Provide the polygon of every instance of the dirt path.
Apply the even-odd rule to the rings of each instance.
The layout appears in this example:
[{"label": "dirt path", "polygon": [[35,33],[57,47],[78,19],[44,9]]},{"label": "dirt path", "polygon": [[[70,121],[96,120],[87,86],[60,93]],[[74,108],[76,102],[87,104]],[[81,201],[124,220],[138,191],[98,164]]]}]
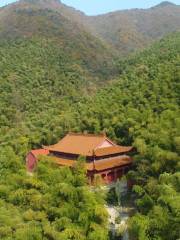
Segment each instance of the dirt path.
[{"label": "dirt path", "polygon": [[[109,214],[109,221],[110,231],[111,231],[113,236],[115,236],[117,232],[121,232],[122,234],[122,240],[129,240],[128,226],[127,223],[128,219],[131,217],[133,210],[134,212],[134,207],[130,196],[131,196],[128,192],[127,185],[123,182],[121,186],[121,195],[122,197],[121,206],[114,206],[112,205],[106,206],[106,208]],[[119,219],[119,221],[116,220]]]},{"label": "dirt path", "polygon": [[[129,240],[129,236],[127,226],[127,221],[129,218],[129,213],[127,209],[122,207],[112,206],[106,206],[107,212],[108,210],[109,215],[110,231],[111,231],[113,236],[115,236],[115,233],[120,229],[122,230],[123,234],[122,240]],[[116,223],[116,219],[119,217],[121,219],[120,223]]]}]

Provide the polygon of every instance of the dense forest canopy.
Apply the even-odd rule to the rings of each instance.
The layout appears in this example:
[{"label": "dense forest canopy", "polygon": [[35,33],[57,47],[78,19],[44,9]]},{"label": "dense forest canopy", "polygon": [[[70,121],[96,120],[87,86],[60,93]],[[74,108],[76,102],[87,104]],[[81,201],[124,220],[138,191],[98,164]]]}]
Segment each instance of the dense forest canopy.
[{"label": "dense forest canopy", "polygon": [[83,240],[87,239],[91,240],[95,239],[104,240],[108,239],[107,220],[107,213],[103,206],[104,201],[102,195],[89,191],[87,186],[83,159],[80,159],[72,171],[68,168],[58,168],[52,165],[52,162],[40,162],[36,174],[32,177],[28,176],[18,156],[14,154],[11,148],[1,148],[0,159],[0,172],[1,176],[0,189],[0,238],[3,240],[9,240],[13,239],[20,240],[56,240],[60,239],[69,240]]},{"label": "dense forest canopy", "polygon": [[[57,178],[57,183],[73,188],[76,196],[78,190],[72,181],[76,181],[70,170],[50,170],[46,163],[39,166],[36,178],[30,179],[26,176],[24,168],[24,157],[28,150],[41,144],[54,143],[68,131],[88,131],[94,133],[106,131],[108,135],[119,143],[126,144],[132,144],[136,147],[138,152],[133,171],[129,172],[128,177],[136,181],[134,189],[137,198],[136,203],[139,213],[131,219],[130,227],[133,239],[177,239],[179,235],[179,186],[180,182],[179,168],[180,126],[179,97],[180,87],[179,83],[180,75],[180,34],[176,33],[167,37],[143,52],[118,63],[120,76],[95,94],[87,96],[87,79],[84,79],[84,72],[78,68],[73,68],[68,59],[61,54],[61,60],[57,61],[58,49],[54,52],[54,56],[49,61],[50,66],[58,62],[64,68],[56,68],[47,73],[43,65],[37,55],[38,50],[42,52],[42,48],[31,40],[18,43],[20,47],[15,55],[16,46],[5,43],[1,48],[1,52],[5,51],[10,54],[2,54],[1,65],[4,69],[1,73],[1,128],[0,132],[1,146],[1,210],[1,220],[4,224],[0,231],[1,239],[24,239],[29,227],[33,228],[33,239],[44,236],[48,239],[56,239],[60,236],[67,236],[69,229],[60,224],[70,224],[79,237],[74,239],[94,239],[81,230],[81,223],[75,223],[77,215],[62,219],[61,213],[56,213],[57,202],[53,203],[58,198],[50,195],[56,193],[58,186],[49,183],[47,179]],[[92,236],[100,234],[105,237],[98,239],[108,239],[107,233],[103,227],[106,221],[106,214],[102,212],[102,221],[94,228]],[[24,62],[34,59],[30,65],[20,65],[20,57],[21,51]],[[76,204],[75,196],[70,196],[67,207]],[[17,217],[17,223],[7,223],[11,217],[14,213]],[[61,214],[51,218],[50,208],[54,209],[52,214]],[[54,48],[48,47],[43,52],[54,51]],[[46,195],[52,199],[46,206]],[[48,236],[45,231],[51,231]],[[83,214],[82,209],[78,209],[78,210]],[[11,233],[11,238],[6,237]],[[56,220],[62,222],[56,224]]]},{"label": "dense forest canopy", "polygon": [[[28,0],[0,10],[0,187],[0,239],[5,240],[57,240],[61,239],[88,240],[109,240],[107,225],[107,213],[103,206],[105,202],[105,196],[98,191],[90,191],[85,177],[84,164],[84,159],[80,158],[74,169],[58,168],[46,159],[40,163],[33,177],[27,175],[25,168],[25,156],[30,149],[57,142],[63,136],[69,131],[97,133],[105,131],[109,137],[120,144],[133,145],[137,150],[132,171],[128,173],[127,177],[135,182],[133,193],[137,213],[129,220],[129,227],[132,240],[177,240],[180,236],[179,228],[180,222],[180,113],[180,32],[173,33],[157,42],[145,50],[130,56],[125,59],[114,55],[114,50],[87,31],[77,23],[70,20],[70,16],[74,19],[85,17],[80,12],[77,16],[73,9],[68,9],[63,5],[54,12],[57,1],[53,1],[54,6],[48,1],[48,9],[42,9],[32,1]],[[4,21],[8,16],[9,22]],[[44,4],[44,0],[37,2]]]}]

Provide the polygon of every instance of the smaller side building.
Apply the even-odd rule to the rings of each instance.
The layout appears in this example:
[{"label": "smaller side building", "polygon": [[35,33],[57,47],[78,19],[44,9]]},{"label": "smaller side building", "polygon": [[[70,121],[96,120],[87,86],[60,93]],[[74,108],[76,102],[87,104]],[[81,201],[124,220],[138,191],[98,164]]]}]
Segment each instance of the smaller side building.
[{"label": "smaller side building", "polygon": [[38,157],[40,156],[44,156],[42,155],[47,156],[49,153],[49,151],[45,149],[35,149],[37,150],[32,150],[27,154],[26,159],[26,167],[28,172],[32,172],[34,171],[36,167],[38,162]]},{"label": "smaller side building", "polygon": [[69,133],[55,145],[47,146],[43,146],[43,149],[33,150],[28,153],[26,159],[26,164],[28,172],[33,172],[33,171],[38,163],[38,156],[43,155],[50,156],[52,160],[60,166],[66,166],[73,167],[77,160],[79,156],[83,156],[86,158],[86,162],[87,176],[91,185],[97,177],[101,179],[104,183],[108,184],[115,181],[120,178],[131,168],[133,160],[132,158],[133,148],[132,146],[120,146],[115,143],[109,139],[106,135],[80,134],[73,133]]}]

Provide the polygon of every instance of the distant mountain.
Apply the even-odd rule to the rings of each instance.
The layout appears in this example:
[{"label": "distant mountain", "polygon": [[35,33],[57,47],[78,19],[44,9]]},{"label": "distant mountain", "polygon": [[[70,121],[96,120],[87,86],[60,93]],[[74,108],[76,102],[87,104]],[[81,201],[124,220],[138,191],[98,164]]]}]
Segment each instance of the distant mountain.
[{"label": "distant mountain", "polygon": [[38,39],[38,41],[48,40],[53,45],[62,49],[65,55],[75,63],[80,66],[93,77],[107,78],[114,70],[112,62],[113,57],[112,50],[104,43],[99,39],[91,34],[84,26],[74,19],[84,14],[82,14],[64,5],[59,0],[22,0],[2,8],[0,8],[0,41],[4,40],[23,39]]},{"label": "distant mountain", "polygon": [[[126,55],[136,50],[141,49],[149,45],[155,40],[157,40],[172,32],[179,31],[180,29],[180,6],[167,1],[161,3],[149,9],[137,9],[118,11],[96,16],[87,16],[82,12],[75,9],[64,4],[59,0],[21,0],[0,9],[0,40],[2,37],[9,38],[22,36],[25,37],[31,37],[35,35],[54,38],[66,49],[67,45],[71,45],[71,55],[76,56],[75,60],[82,61],[91,72],[101,72],[102,66],[106,66],[106,69],[112,73],[113,69],[110,59],[114,56],[115,52],[118,56]],[[85,49],[87,54],[84,53]]]},{"label": "distant mountain", "polygon": [[112,46],[120,53],[125,55],[130,52],[145,47],[154,41],[161,38],[169,33],[180,30],[180,6],[174,4],[169,2],[162,2],[162,3],[154,7],[147,9],[134,9],[130,10],[118,11],[102,15],[90,17],[87,18],[87,23],[94,34],[102,39],[107,43]]}]

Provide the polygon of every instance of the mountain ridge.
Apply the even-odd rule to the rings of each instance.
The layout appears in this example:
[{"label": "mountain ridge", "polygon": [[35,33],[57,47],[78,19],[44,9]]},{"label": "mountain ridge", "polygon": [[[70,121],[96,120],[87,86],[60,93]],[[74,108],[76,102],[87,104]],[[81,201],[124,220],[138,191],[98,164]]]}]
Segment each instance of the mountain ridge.
[{"label": "mountain ridge", "polygon": [[155,7],[161,7],[174,6],[178,6],[178,5],[172,2],[168,1],[164,1],[154,6]]},{"label": "mountain ridge", "polygon": [[[101,43],[113,53],[113,55],[119,55],[122,57],[135,51],[140,50],[150,45],[153,41],[158,40],[171,32],[180,31],[180,6],[170,2],[166,1],[147,9],[137,9],[121,10],[95,16],[88,16],[72,7],[66,5],[58,0],[37,0],[39,1],[31,0],[21,0],[0,9],[0,26],[3,13],[12,10],[17,11],[20,9],[38,9],[42,11],[52,10],[54,15],[59,14],[70,21],[75,25],[79,27],[92,36],[100,40]],[[10,21],[11,17],[10,15],[3,21]],[[11,29],[13,32],[13,23]]]},{"label": "mountain ridge", "polygon": [[64,3],[60,0],[16,0],[15,2],[11,3],[8,4],[1,7],[0,8],[3,8],[13,4],[25,3],[38,4],[42,4],[40,5],[46,4],[46,6],[55,4],[62,5],[63,5],[70,9],[75,10],[75,11],[80,13],[88,17],[95,17],[108,14],[114,13],[122,11],[142,10],[148,10],[152,8],[164,7],[173,6],[180,6],[180,4],[176,4],[170,1],[163,1],[158,4],[152,6],[147,8],[135,8],[121,9],[113,11],[108,11],[110,12],[94,15],[88,15],[84,12],[83,11],[78,9],[74,7]]}]

